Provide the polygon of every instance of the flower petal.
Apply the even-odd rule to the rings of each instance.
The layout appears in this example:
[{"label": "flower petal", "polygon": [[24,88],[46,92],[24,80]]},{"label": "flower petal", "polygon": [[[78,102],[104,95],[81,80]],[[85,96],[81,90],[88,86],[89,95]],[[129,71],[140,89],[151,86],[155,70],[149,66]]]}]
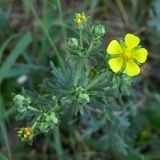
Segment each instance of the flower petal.
[{"label": "flower petal", "polygon": [[129,60],[126,64],[125,73],[129,76],[134,76],[139,74],[140,73],[140,69],[138,65],[132,60]]},{"label": "flower petal", "polygon": [[110,54],[121,54],[122,53],[122,49],[118,41],[116,40],[112,40],[109,44],[107,48],[107,53]]},{"label": "flower petal", "polygon": [[134,54],[133,55],[134,60],[135,59],[140,63],[144,63],[146,61],[148,53],[146,49],[145,48],[141,48],[137,50],[136,50]]},{"label": "flower petal", "polygon": [[123,63],[123,58],[119,57],[118,58],[114,58],[110,59],[108,63],[109,63],[109,65],[113,72],[117,73],[121,68]]},{"label": "flower petal", "polygon": [[139,46],[137,45],[141,42],[140,41],[139,37],[136,36],[132,34],[128,33],[127,35],[126,33],[125,39],[125,43],[128,49],[131,49],[137,46]]}]

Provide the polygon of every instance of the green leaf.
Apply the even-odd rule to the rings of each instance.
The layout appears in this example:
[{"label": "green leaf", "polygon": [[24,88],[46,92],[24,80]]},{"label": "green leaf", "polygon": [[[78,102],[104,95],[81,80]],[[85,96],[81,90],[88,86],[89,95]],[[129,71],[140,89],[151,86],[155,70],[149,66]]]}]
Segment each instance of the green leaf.
[{"label": "green leaf", "polygon": [[0,85],[1,83],[4,79],[5,79],[7,74],[12,67],[15,63],[18,57],[23,53],[27,46],[31,43],[32,40],[31,33],[29,32],[25,34],[17,44],[5,61],[0,69]]},{"label": "green leaf", "polygon": [[[6,149],[8,153],[8,156],[11,157],[11,151],[8,135],[7,130],[4,119],[4,107],[3,100],[1,94],[0,95],[0,127],[1,135],[5,145]],[[0,159],[1,160],[1,156]]]},{"label": "green leaf", "polygon": [[3,43],[3,44],[0,49],[0,63],[1,61],[1,60],[3,53],[7,46],[10,42],[11,41],[16,38],[19,34],[15,34],[11,36]]}]

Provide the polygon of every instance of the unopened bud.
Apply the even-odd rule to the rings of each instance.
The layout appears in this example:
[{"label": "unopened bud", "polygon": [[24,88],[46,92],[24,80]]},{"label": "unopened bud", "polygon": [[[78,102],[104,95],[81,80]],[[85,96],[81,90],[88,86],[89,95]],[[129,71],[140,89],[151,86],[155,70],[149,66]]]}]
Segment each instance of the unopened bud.
[{"label": "unopened bud", "polygon": [[77,48],[79,44],[77,39],[75,38],[69,38],[68,42],[68,46],[73,49],[76,49]]},{"label": "unopened bud", "polygon": [[101,36],[102,37],[105,33],[106,31],[104,26],[102,25],[96,25],[93,30],[94,34],[97,36]]}]

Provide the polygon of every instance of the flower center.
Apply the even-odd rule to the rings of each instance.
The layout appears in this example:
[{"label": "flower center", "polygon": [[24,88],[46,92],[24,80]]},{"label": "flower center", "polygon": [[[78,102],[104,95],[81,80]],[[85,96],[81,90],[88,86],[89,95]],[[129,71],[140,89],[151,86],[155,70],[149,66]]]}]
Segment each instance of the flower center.
[{"label": "flower center", "polygon": [[132,58],[131,50],[128,50],[127,48],[125,49],[124,50],[124,51],[122,55],[122,57],[123,57],[125,61],[127,61]]}]

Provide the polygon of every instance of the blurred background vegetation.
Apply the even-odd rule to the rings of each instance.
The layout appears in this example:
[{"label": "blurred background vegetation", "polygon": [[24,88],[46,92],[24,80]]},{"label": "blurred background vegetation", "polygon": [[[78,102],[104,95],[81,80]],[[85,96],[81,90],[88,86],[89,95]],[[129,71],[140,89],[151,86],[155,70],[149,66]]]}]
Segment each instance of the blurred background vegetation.
[{"label": "blurred background vegetation", "polygon": [[71,159],[78,160],[123,160],[120,156],[107,152],[99,142],[96,137],[96,133],[86,140],[81,137],[80,131],[81,127],[75,124],[70,124],[69,126],[61,125],[61,134],[50,133],[49,135],[36,137],[32,146],[19,142],[17,138],[16,128],[23,125],[15,121],[15,108],[11,106],[12,93],[18,93],[24,87],[32,91],[34,90],[39,91],[39,86],[45,77],[50,76],[50,70],[49,61],[53,60],[56,64],[59,53],[65,58],[67,54],[65,48],[65,44],[68,35],[75,34],[72,22],[75,13],[84,11],[86,15],[91,16],[94,23],[101,23],[105,25],[107,29],[107,33],[104,38],[104,48],[112,38],[121,38],[128,32],[136,34],[141,37],[143,44],[149,51],[149,55],[147,63],[143,66],[141,76],[135,79],[137,82],[133,88],[134,95],[142,95],[133,102],[133,107],[135,102],[139,109],[134,121],[135,125],[131,126],[134,131],[135,138],[133,147],[137,152],[129,153],[128,160],[139,160],[143,159],[156,160],[160,160],[160,70],[160,0],[75,0],[77,1],[69,0],[0,0],[0,160],[12,159],[17,160],[21,159],[40,160],[56,159],[63,160]]}]

